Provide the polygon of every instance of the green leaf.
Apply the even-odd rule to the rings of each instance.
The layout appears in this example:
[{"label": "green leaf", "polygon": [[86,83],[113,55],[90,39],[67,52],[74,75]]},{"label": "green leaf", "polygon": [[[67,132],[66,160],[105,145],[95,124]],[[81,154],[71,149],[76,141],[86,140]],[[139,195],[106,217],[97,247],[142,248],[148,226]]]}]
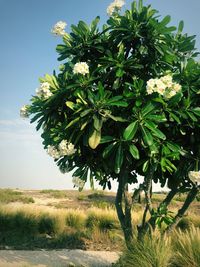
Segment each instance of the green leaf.
[{"label": "green leaf", "polygon": [[163,140],[167,139],[166,138],[166,137],[157,127],[157,125],[152,122],[148,121],[145,121],[145,126],[152,131],[153,135],[154,135],[159,138]]},{"label": "green leaf", "polygon": [[101,132],[96,130],[95,128],[94,130],[89,138],[88,142],[90,147],[93,149],[94,149],[100,144],[101,136]]},{"label": "green leaf", "polygon": [[91,25],[91,31],[92,33],[96,30],[97,26],[98,22],[99,24],[100,18],[98,15],[92,22]]},{"label": "green leaf", "polygon": [[84,111],[80,113],[80,117],[84,117],[90,113],[91,111],[91,109],[88,109],[84,110]]},{"label": "green leaf", "polygon": [[153,121],[161,123],[159,122],[166,122],[167,120],[164,114],[162,115],[150,115],[146,116],[146,118]]},{"label": "green leaf", "polygon": [[181,20],[178,27],[178,31],[177,34],[181,34],[183,30],[184,26],[184,22],[182,21]]},{"label": "green leaf", "polygon": [[179,92],[171,98],[168,102],[169,105],[177,105],[177,102],[178,104],[181,100],[183,96],[182,92]]},{"label": "green leaf", "polygon": [[189,111],[186,111],[187,115],[190,117],[193,122],[197,122],[198,120],[197,119],[193,113]]},{"label": "green leaf", "polygon": [[160,23],[160,26],[164,27],[165,26],[171,21],[171,18],[168,14],[167,17],[166,15]]},{"label": "green leaf", "polygon": [[132,140],[134,137],[137,131],[138,127],[138,121],[134,121],[136,122],[133,122],[124,130],[123,137],[125,140]]},{"label": "green leaf", "polygon": [[181,122],[179,118],[177,118],[179,117],[175,115],[175,114],[170,112],[170,114],[171,118],[177,122],[179,124],[181,124]]},{"label": "green leaf", "polygon": [[166,144],[169,149],[174,152],[179,152],[180,150],[180,149],[179,145],[176,144],[171,142],[167,142]]},{"label": "green leaf", "polygon": [[114,137],[110,136],[102,136],[101,139],[100,144],[107,143],[113,141],[114,141]]},{"label": "green leaf", "polygon": [[74,110],[75,106],[75,104],[71,101],[66,101],[66,106],[73,110]]},{"label": "green leaf", "polygon": [[114,116],[111,114],[106,115],[115,121],[121,122],[125,122],[128,120],[121,117],[117,116]]},{"label": "green leaf", "polygon": [[103,122],[102,124],[102,119],[101,118],[99,119],[95,114],[93,117],[94,122],[93,125],[96,130],[99,131],[101,130],[102,126]]},{"label": "green leaf", "polygon": [[139,0],[138,5],[138,10],[141,14],[142,11],[143,5],[143,0]]},{"label": "green leaf", "polygon": [[129,147],[129,151],[133,157],[133,158],[138,159],[140,158],[138,149],[137,148],[134,144],[131,144]]},{"label": "green leaf", "polygon": [[149,146],[151,146],[153,143],[153,138],[151,134],[147,128],[142,126],[141,125],[142,133],[142,134],[144,142],[145,143]]},{"label": "green leaf", "polygon": [[154,110],[155,108],[155,104],[154,104],[151,102],[149,102],[143,109],[142,107],[141,113],[143,117],[144,117]]},{"label": "green leaf", "polygon": [[195,115],[200,116],[200,107],[197,107],[191,110]]},{"label": "green leaf", "polygon": [[107,158],[113,150],[115,147],[117,143],[118,142],[113,142],[115,143],[112,143],[104,149],[103,154],[103,158]]},{"label": "green leaf", "polygon": [[77,123],[80,119],[79,117],[71,121],[69,122],[71,123],[67,124],[67,125],[65,129],[67,129],[71,127],[73,125]]},{"label": "green leaf", "polygon": [[120,173],[121,167],[123,163],[123,152],[122,145],[120,144],[117,150],[115,160],[115,173],[118,173],[116,174]]},{"label": "green leaf", "polygon": [[147,172],[149,165],[149,160],[148,160],[146,161],[145,161],[142,168],[143,172]]},{"label": "green leaf", "polygon": [[98,88],[101,100],[104,96],[104,92],[105,94],[104,88],[101,82],[98,83]]},{"label": "green leaf", "polygon": [[118,68],[116,73],[116,77],[120,77],[119,78],[123,76],[125,72],[124,71],[123,69],[119,68]]},{"label": "green leaf", "polygon": [[117,102],[113,102],[109,103],[109,106],[118,106],[121,107],[119,106],[123,107],[127,107],[128,105],[128,103],[124,101],[115,101]]}]

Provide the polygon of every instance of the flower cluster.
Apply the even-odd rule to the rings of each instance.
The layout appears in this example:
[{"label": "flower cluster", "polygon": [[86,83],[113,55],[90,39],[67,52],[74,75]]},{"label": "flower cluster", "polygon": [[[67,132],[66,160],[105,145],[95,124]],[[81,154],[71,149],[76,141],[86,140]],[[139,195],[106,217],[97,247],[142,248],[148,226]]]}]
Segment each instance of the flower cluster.
[{"label": "flower cluster", "polygon": [[73,155],[76,151],[76,148],[75,150],[74,145],[66,140],[62,140],[58,147],[59,147],[59,151],[61,156],[69,156]]},{"label": "flower cluster", "polygon": [[165,97],[163,98],[169,99],[175,95],[175,94],[181,90],[181,85],[177,83],[173,82],[172,77],[171,75],[168,75],[164,76],[159,79],[158,78],[154,79],[150,79],[147,83],[147,88],[146,86],[147,92],[147,94],[151,94],[155,92],[159,93],[161,95]]},{"label": "flower cluster", "polygon": [[28,118],[29,117],[28,106],[29,105],[23,105],[25,106],[21,107],[20,112],[20,117],[24,118]]},{"label": "flower cluster", "polygon": [[200,171],[190,171],[188,174],[189,179],[194,183],[199,183],[200,185]]},{"label": "flower cluster", "polygon": [[74,187],[81,188],[83,188],[85,184],[85,182],[78,177],[74,176],[72,179],[72,181],[74,185]]},{"label": "flower cluster", "polygon": [[48,82],[44,82],[42,83],[41,83],[39,88],[36,89],[36,93],[38,97],[45,99],[47,99],[52,96],[52,92],[50,90],[50,84]]},{"label": "flower cluster", "polygon": [[48,155],[54,158],[55,159],[61,158],[60,157],[60,153],[59,152],[54,146],[48,145],[47,150]]},{"label": "flower cluster", "polygon": [[74,66],[73,71],[74,74],[80,74],[85,75],[89,73],[89,67],[87,63],[85,62],[78,62],[80,63],[76,63]]},{"label": "flower cluster", "polygon": [[108,6],[107,10],[107,14],[110,16],[112,16],[114,12],[116,12],[120,10],[125,3],[124,0],[114,0],[114,2],[113,2]]},{"label": "flower cluster", "polygon": [[67,25],[67,23],[62,21],[58,21],[60,22],[57,22],[54,26],[51,31],[54,35],[59,36],[63,36],[65,33],[65,29]]},{"label": "flower cluster", "polygon": [[63,156],[69,156],[73,155],[76,151],[76,148],[75,150],[74,145],[66,140],[62,140],[58,146],[58,148],[55,147],[50,145],[47,148],[47,153],[52,157],[55,159],[58,159]]}]

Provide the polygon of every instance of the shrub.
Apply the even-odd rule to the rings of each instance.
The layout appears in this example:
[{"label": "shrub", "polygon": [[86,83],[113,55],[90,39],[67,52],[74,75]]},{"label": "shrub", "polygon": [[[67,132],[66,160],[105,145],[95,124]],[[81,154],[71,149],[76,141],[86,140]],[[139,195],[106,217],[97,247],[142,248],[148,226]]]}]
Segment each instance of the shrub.
[{"label": "shrub", "polygon": [[45,233],[50,235],[54,235],[59,233],[63,227],[62,226],[61,220],[59,216],[56,216],[51,214],[45,213],[46,214],[42,214],[39,218],[38,227],[39,233]]},{"label": "shrub", "polygon": [[194,226],[189,230],[188,230],[184,233],[180,231],[176,232],[173,237],[173,241],[172,245],[175,252],[174,263],[175,267],[196,267],[200,266],[200,229],[194,227]]},{"label": "shrub", "polygon": [[112,210],[106,209],[108,210],[103,210],[95,208],[92,208],[88,213],[88,215],[86,221],[86,227],[87,227],[92,229],[97,228],[101,231],[107,231],[112,229],[116,229],[118,227],[118,223],[115,215]]},{"label": "shrub", "polygon": [[139,242],[135,239],[132,244],[129,250],[127,249],[124,254],[119,261],[116,266],[121,267],[169,267],[171,263],[172,257],[172,253],[170,245],[170,239],[166,237],[167,236],[162,237],[159,235],[155,235],[153,238],[148,236],[142,241],[144,242]]},{"label": "shrub", "polygon": [[85,222],[85,218],[84,214],[80,211],[76,210],[71,210],[67,212],[66,217],[66,225],[73,228],[78,229],[82,228],[84,226]]}]

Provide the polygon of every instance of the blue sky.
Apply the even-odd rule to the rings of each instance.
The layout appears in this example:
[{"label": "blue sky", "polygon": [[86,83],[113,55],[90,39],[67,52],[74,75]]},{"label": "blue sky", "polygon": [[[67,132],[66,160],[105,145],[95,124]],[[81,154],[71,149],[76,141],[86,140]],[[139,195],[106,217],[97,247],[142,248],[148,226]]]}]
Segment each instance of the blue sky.
[{"label": "blue sky", "polygon": [[[50,73],[59,66],[55,49],[56,45],[62,40],[53,36],[50,32],[53,25],[60,20],[66,21],[68,25],[67,31],[70,31],[70,24],[77,24],[78,20],[83,20],[88,23],[99,14],[101,16],[101,25],[107,20],[106,9],[109,4],[112,0],[61,0],[57,1],[49,0],[0,0],[0,23],[1,27],[0,56],[0,101],[1,99],[0,111],[0,187],[37,188],[72,188],[71,175],[61,174],[55,165],[52,159],[48,157],[42,147],[40,136],[28,122],[19,118],[19,110],[21,106],[27,103],[39,84],[37,79],[46,73]],[[162,16],[170,14],[172,18],[172,23],[177,25],[180,20],[184,20],[185,24],[184,31],[191,35],[196,35],[196,46],[200,51],[200,19],[199,15],[200,9],[200,1],[196,0],[144,0],[144,3],[151,4],[155,8],[159,10]],[[126,7],[129,7],[132,1],[126,0]]]}]

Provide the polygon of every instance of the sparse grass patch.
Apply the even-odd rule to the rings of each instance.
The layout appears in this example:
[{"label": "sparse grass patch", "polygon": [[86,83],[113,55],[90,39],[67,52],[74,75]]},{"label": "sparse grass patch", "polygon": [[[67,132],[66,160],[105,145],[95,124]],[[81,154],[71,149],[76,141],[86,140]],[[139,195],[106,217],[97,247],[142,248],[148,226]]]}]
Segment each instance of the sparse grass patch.
[{"label": "sparse grass patch", "polygon": [[104,197],[105,195],[103,191],[96,191],[93,193],[88,195],[88,198],[91,199],[100,199]]},{"label": "sparse grass patch", "polygon": [[54,198],[66,198],[67,196],[67,192],[59,190],[45,189],[43,190],[41,190],[40,193],[44,194],[48,194],[50,196]]},{"label": "sparse grass patch", "polygon": [[0,203],[2,203],[6,204],[12,202],[20,202],[28,204],[29,203],[34,203],[34,199],[31,197],[24,196],[22,192],[16,191],[9,189],[0,189]]}]

